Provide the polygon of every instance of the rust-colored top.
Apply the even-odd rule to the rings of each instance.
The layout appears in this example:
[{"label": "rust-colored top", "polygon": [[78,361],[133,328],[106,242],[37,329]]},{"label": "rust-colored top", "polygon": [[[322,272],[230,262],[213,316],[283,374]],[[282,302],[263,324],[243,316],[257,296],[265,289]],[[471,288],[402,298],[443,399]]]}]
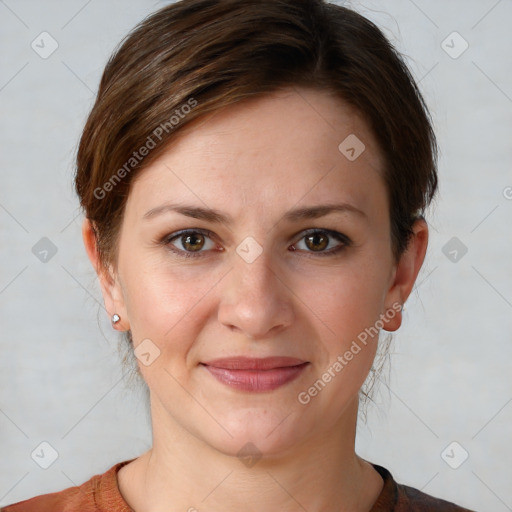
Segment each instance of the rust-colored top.
[{"label": "rust-colored top", "polygon": [[[117,481],[117,473],[121,467],[135,459],[131,459],[117,464],[103,474],[94,476],[82,485],[69,488],[62,491],[38,496],[1,508],[0,512],[133,512],[120,493]],[[383,478],[384,484],[382,491],[370,512],[404,512],[408,511],[421,512],[441,511],[446,512],[473,512],[468,509],[460,507],[454,504],[428,495],[416,489],[395,482],[390,472],[383,467],[373,464],[373,466]]]}]

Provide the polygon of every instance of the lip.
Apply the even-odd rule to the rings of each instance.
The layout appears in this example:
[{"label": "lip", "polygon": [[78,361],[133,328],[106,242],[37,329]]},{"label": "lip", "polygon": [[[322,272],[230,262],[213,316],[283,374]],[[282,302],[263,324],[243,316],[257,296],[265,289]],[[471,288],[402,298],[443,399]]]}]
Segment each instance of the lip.
[{"label": "lip", "polygon": [[270,391],[278,388],[297,378],[305,369],[310,363],[300,359],[280,356],[280,357],[255,358],[243,357],[231,357],[212,360],[201,364],[219,381],[224,384],[233,388],[245,391],[258,392]]}]

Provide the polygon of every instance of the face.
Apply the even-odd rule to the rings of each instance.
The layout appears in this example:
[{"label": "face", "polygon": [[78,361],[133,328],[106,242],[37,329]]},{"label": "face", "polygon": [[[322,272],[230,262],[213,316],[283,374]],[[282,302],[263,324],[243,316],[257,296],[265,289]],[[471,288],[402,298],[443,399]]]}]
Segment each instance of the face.
[{"label": "face", "polygon": [[[115,281],[101,281],[108,310],[120,314],[122,329],[131,329],[140,370],[150,389],[154,430],[164,425],[190,434],[225,453],[235,454],[249,441],[265,454],[279,453],[314,436],[325,436],[339,428],[356,399],[375,357],[378,328],[397,329],[400,319],[398,309],[410,291],[421,262],[406,262],[403,273],[391,256],[389,208],[383,177],[383,161],[374,137],[356,112],[326,92],[302,89],[287,89],[219,111],[187,131],[153,164],[138,175],[131,188],[120,233]],[[352,144],[339,146],[350,135]],[[361,141],[365,151],[358,155]]]}]

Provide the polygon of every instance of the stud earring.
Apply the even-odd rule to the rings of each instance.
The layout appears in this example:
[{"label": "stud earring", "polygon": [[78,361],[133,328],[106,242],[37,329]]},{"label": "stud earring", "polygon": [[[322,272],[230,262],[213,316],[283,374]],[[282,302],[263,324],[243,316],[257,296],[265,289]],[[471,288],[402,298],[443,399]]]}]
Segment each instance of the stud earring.
[{"label": "stud earring", "polygon": [[120,316],[117,314],[113,314],[111,318],[112,325],[113,324],[115,324],[119,322],[120,320]]}]

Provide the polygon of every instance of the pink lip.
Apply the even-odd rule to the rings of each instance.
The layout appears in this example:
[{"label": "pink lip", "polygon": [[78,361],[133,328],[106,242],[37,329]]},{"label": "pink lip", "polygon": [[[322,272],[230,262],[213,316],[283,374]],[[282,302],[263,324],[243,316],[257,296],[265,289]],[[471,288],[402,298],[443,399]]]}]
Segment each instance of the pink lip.
[{"label": "pink lip", "polygon": [[229,386],[240,390],[258,392],[270,391],[279,387],[297,378],[309,363],[296,358],[284,357],[253,358],[243,357],[231,357],[229,358],[223,358],[201,363],[219,381]]}]

